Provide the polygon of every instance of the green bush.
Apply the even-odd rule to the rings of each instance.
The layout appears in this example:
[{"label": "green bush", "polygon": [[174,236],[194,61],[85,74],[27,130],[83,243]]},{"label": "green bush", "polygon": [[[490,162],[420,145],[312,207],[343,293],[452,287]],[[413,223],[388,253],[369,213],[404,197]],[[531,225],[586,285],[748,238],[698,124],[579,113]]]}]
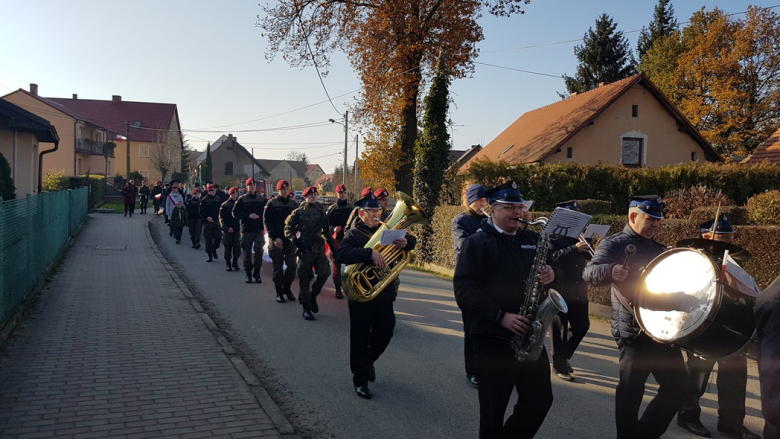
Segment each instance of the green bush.
[{"label": "green bush", "polygon": [[556,203],[566,200],[579,200],[592,199],[610,202],[612,213],[623,213],[627,211],[630,195],[662,194],[673,190],[702,184],[715,190],[720,190],[730,199],[739,204],[745,203],[751,196],[769,189],[780,189],[780,168],[766,163],[755,165],[723,164],[685,164],[655,168],[628,168],[612,165],[555,164],[545,165],[511,165],[504,161],[494,162],[487,160],[479,160],[471,164],[466,174],[466,181],[482,184],[489,188],[511,179],[517,182],[525,198],[535,200],[535,207],[541,210],[552,210]]},{"label": "green bush", "polygon": [[68,189],[68,178],[65,174],[64,168],[61,172],[54,169],[47,171],[47,172],[42,183],[42,191],[52,191],[63,190]]},{"label": "green bush", "polygon": [[11,174],[10,165],[5,157],[0,152],[0,197],[4,200],[9,200],[15,198],[15,188]]},{"label": "green bush", "polygon": [[139,172],[137,171],[133,171],[129,173],[128,178],[129,180],[133,180],[136,185],[140,187],[141,181],[145,180],[144,179],[143,175]]},{"label": "green bush", "polygon": [[669,191],[663,196],[665,207],[665,217],[669,219],[686,219],[690,217],[692,211],[697,208],[715,206],[729,206],[734,205],[734,202],[724,195],[721,190],[712,189],[700,184],[695,186],[682,188]]},{"label": "green bush", "polygon": [[[721,214],[726,215],[732,225],[746,225],[750,224],[749,216],[746,208],[739,206],[721,206],[719,212]],[[707,221],[713,220],[718,210],[718,206],[712,206],[708,207],[700,207],[693,210],[690,215],[689,220],[692,224],[697,225],[701,224]]]},{"label": "green bush", "polygon": [[780,225],[780,191],[776,190],[768,190],[768,191],[755,195],[748,200],[746,207],[751,222],[755,224]]},{"label": "green bush", "polygon": [[93,208],[102,201],[105,195],[105,177],[101,175],[90,175],[89,177],[83,176],[77,176],[67,177],[68,184],[67,189],[74,189],[86,186],[90,186],[88,204],[89,209]]},{"label": "green bush", "polygon": [[581,212],[591,215],[604,214],[612,214],[612,208],[611,204],[607,201],[586,199],[587,200],[576,200],[579,206]]}]

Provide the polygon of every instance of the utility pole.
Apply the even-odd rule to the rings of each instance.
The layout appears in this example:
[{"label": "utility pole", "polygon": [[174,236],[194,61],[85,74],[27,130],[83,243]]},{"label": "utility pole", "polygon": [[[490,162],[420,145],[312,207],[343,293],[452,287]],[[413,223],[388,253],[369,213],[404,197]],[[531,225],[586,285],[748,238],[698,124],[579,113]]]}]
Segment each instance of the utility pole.
[{"label": "utility pole", "polygon": [[252,160],[252,175],[253,181],[255,178],[255,172],[254,153],[254,149],[252,146],[251,150]]},{"label": "utility pole", "polygon": [[131,169],[130,160],[130,129],[129,120],[126,120],[126,140],[127,144],[126,159],[126,178],[129,179],[130,169]]},{"label": "utility pole", "polygon": [[345,113],[344,120],[345,139],[343,159],[343,179],[342,184],[346,185],[347,167],[347,162],[348,140],[348,109]]},{"label": "utility pole", "polygon": [[353,168],[354,177],[355,183],[354,190],[357,191],[358,187],[358,135],[356,135],[355,138],[355,145],[356,149],[355,154],[355,160]]}]

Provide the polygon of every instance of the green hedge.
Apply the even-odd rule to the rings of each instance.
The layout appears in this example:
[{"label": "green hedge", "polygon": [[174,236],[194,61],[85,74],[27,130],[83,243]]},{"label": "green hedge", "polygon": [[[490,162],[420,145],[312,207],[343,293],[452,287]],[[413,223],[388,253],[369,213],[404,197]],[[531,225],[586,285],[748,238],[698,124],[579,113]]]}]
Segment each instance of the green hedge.
[{"label": "green hedge", "polygon": [[621,213],[626,211],[630,195],[642,194],[665,194],[671,190],[703,184],[714,189],[721,189],[725,195],[738,204],[744,204],[752,196],[770,189],[780,189],[780,168],[766,163],[755,165],[723,164],[686,164],[656,168],[628,168],[612,165],[557,164],[543,165],[511,165],[504,161],[498,163],[485,160],[479,160],[469,166],[466,176],[467,181],[482,184],[489,188],[510,179],[517,181],[525,198],[536,201],[534,207],[541,210],[551,210],[557,202],[564,200],[584,200],[588,199],[608,201],[611,205],[611,213]]}]

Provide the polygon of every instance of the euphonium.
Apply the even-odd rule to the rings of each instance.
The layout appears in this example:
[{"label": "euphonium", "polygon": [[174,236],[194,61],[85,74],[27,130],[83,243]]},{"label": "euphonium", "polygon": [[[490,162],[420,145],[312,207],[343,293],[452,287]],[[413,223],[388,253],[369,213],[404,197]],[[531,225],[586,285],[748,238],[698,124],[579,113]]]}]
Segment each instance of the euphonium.
[{"label": "euphonium", "polygon": [[427,224],[429,221],[427,216],[412,198],[398,191],[395,195],[396,205],[388,218],[373,235],[364,247],[373,249],[381,253],[387,264],[387,268],[379,271],[372,263],[360,263],[342,267],[343,290],[348,299],[360,302],[366,302],[372,300],[391,283],[395,280],[408,263],[410,258],[410,252],[399,249],[393,245],[381,246],[380,241],[384,230],[395,230],[406,229],[414,224]]},{"label": "euphonium", "polygon": [[[543,291],[543,286],[538,276],[547,264],[547,257],[549,238],[549,234],[542,231],[538,242],[536,255],[526,283],[525,298],[524,304],[520,309],[519,314],[528,318],[531,324],[526,334],[512,337],[511,346],[518,362],[534,362],[540,357],[544,344],[544,339],[551,323],[556,314],[568,312],[567,304],[561,295],[555,289],[550,289],[546,298],[539,304]],[[547,218],[541,217],[531,222],[520,219],[519,221],[532,225],[540,224],[545,225],[549,222]]]}]

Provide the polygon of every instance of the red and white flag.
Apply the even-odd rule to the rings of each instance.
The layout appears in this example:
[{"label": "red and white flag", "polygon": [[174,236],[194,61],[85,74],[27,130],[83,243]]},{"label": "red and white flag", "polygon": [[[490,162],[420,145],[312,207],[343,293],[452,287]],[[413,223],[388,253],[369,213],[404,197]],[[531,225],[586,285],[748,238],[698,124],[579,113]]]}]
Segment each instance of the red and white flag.
[{"label": "red and white flag", "polygon": [[121,142],[122,142],[128,139],[127,138],[126,136],[119,135],[121,134],[116,134],[116,141]]},{"label": "red and white flag", "polygon": [[736,290],[744,294],[755,297],[759,294],[759,290],[753,277],[751,276],[734,261],[730,256],[727,249],[724,254],[722,270],[722,275],[724,283]]}]

